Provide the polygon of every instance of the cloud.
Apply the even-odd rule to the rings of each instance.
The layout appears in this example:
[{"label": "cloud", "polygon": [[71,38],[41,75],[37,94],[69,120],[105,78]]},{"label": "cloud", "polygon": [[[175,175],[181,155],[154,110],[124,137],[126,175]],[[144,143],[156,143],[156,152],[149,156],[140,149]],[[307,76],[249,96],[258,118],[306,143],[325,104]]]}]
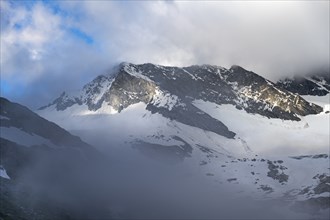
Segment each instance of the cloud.
[{"label": "cloud", "polygon": [[14,99],[34,108],[41,105],[57,96],[60,91],[79,88],[82,84],[94,77],[94,74],[99,74],[106,63],[100,64],[104,59],[99,57],[97,50],[89,46],[94,42],[92,38],[72,25],[70,21],[71,17],[65,17],[59,13],[55,13],[52,8],[40,2],[36,3],[31,9],[20,6],[14,6],[2,1],[1,8],[3,12],[2,17],[1,42],[1,95]]},{"label": "cloud", "polygon": [[80,1],[39,2],[27,5],[1,1],[1,83],[6,82],[11,88],[26,89],[21,96],[13,95],[1,89],[2,95],[8,96],[34,107],[47,103],[63,90],[72,90],[77,89],[97,75],[102,73],[116,63],[123,61],[138,63],[149,62],[166,65],[183,66],[208,63],[229,67],[234,63],[254,71],[272,80],[291,74],[303,74],[316,68],[329,68],[329,1],[255,2],[231,2],[227,1],[213,2],[159,1],[155,2],[109,1]]}]

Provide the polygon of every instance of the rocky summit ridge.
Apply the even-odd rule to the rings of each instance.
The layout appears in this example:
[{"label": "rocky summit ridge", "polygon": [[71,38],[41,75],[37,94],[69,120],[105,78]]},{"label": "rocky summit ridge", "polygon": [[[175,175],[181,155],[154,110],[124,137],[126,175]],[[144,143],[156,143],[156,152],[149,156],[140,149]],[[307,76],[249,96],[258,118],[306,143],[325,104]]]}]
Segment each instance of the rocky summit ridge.
[{"label": "rocky summit ridge", "polygon": [[86,105],[90,111],[97,111],[104,106],[110,107],[115,111],[119,112],[131,105],[139,102],[143,102],[147,104],[150,111],[157,112],[174,119],[187,113],[199,115],[198,110],[193,107],[192,102],[198,100],[213,102],[217,104],[231,104],[240,109],[244,109],[247,113],[259,114],[271,118],[278,118],[288,120],[300,120],[298,116],[304,116],[310,114],[316,114],[322,112],[322,108],[305,100],[298,94],[288,91],[280,85],[272,82],[253,72],[246,70],[239,66],[233,66],[229,69],[218,66],[208,65],[197,65],[186,67],[170,67],[151,64],[150,63],[138,65],[127,63],[121,63],[110,73],[98,76],[89,83],[85,85],[78,95],[71,95],[65,92],[51,103],[40,108],[41,110],[54,105],[57,111],[64,110],[74,105]]}]

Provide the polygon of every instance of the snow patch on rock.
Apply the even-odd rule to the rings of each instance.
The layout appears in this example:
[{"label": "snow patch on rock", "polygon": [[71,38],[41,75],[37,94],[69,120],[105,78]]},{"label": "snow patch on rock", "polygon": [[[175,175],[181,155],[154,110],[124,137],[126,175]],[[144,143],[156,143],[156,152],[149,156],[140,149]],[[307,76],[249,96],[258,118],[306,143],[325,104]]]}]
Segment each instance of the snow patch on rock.
[{"label": "snow patch on rock", "polygon": [[38,135],[34,134],[30,134],[26,132],[15,127],[0,127],[0,137],[21,145],[28,147],[35,145],[46,145],[50,147],[56,148],[59,147],[52,143],[48,140]]},{"label": "snow patch on rock", "polygon": [[7,173],[5,169],[1,164],[0,166],[0,177],[7,179],[11,179],[10,178]]}]

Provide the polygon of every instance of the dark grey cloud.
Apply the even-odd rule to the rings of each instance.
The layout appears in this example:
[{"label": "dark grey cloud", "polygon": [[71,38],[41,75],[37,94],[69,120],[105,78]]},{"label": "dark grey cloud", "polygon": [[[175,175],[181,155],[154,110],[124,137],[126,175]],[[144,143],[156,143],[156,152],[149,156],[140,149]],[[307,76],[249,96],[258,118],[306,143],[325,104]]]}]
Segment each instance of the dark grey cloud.
[{"label": "dark grey cloud", "polygon": [[166,65],[185,66],[195,64],[213,64],[229,67],[234,63],[254,71],[272,80],[289,75],[306,73],[316,68],[329,68],[329,1],[319,1],[231,2],[227,1],[193,2],[175,2],[91,1],[62,1],[54,3],[40,2],[28,6],[1,1],[1,94],[35,108],[48,102],[62,91],[78,89],[95,76],[104,72],[113,65],[122,61],[137,63],[149,62]]}]

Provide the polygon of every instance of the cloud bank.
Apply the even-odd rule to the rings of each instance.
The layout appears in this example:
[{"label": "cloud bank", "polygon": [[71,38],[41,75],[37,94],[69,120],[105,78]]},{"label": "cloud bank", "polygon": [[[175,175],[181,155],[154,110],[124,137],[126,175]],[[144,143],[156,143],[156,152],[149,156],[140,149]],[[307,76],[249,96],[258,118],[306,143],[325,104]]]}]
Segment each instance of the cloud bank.
[{"label": "cloud bank", "polygon": [[136,63],[144,63],[148,62],[166,65],[185,66],[196,64],[212,64],[228,67],[234,64],[240,65],[272,80],[292,74],[304,74],[316,68],[329,68],[329,1],[308,1],[236,2],[223,1],[197,2],[173,1],[169,2],[97,1],[63,1],[21,2],[1,1],[1,95],[35,108],[48,102],[64,90],[75,90],[96,76],[104,72],[116,63],[124,61]]}]

